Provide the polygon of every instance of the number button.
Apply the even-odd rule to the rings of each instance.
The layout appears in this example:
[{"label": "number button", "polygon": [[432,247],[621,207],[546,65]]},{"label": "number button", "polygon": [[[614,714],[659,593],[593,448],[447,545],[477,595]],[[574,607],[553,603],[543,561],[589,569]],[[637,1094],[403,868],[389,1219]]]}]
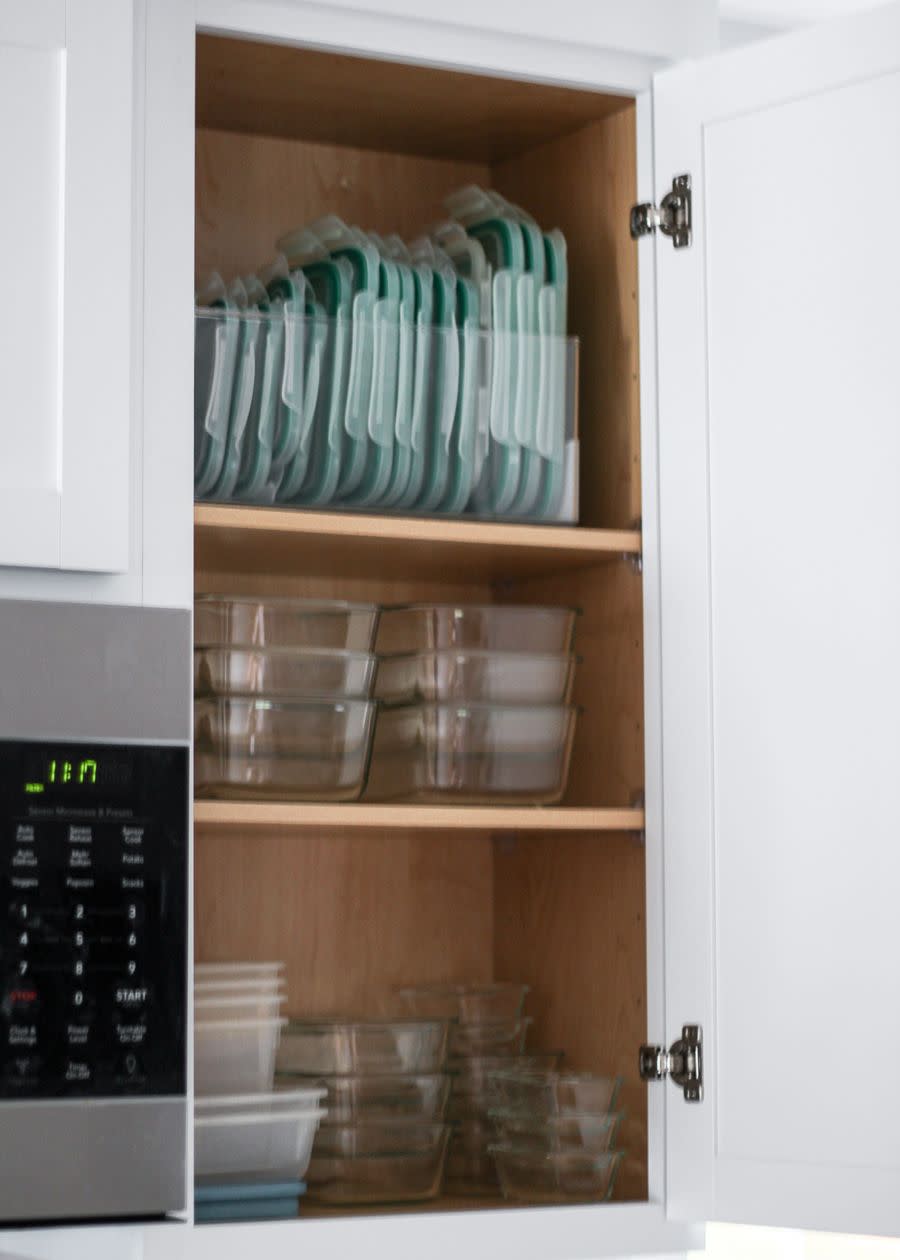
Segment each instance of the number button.
[{"label": "number button", "polygon": [[80,948],[84,947],[85,941],[85,937],[84,932],[80,930],[76,930],[73,938],[75,947]]}]

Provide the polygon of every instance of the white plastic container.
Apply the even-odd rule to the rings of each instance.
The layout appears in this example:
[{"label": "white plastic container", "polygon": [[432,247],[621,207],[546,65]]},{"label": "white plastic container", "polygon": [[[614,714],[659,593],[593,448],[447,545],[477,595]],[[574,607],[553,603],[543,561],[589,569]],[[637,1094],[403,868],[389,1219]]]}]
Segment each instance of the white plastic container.
[{"label": "white plastic container", "polygon": [[283,994],[285,982],[282,976],[254,979],[194,979],[194,996],[215,997],[233,996],[238,997],[259,994]]},{"label": "white plastic container", "polygon": [[219,1022],[225,1020],[271,1020],[279,1016],[284,997],[283,993],[262,990],[236,993],[232,990],[222,993],[208,994],[195,990],[194,1001],[194,1015],[195,1023]]},{"label": "white plastic container", "polygon": [[194,1104],[195,1115],[202,1118],[251,1112],[258,1114],[276,1114],[286,1112],[303,1112],[321,1110],[328,1091],[322,1086],[276,1090],[271,1093],[211,1096],[196,1098]]},{"label": "white plastic container", "polygon": [[194,964],[194,975],[195,983],[213,980],[222,981],[251,981],[267,979],[274,980],[283,978],[285,966],[283,961],[262,962],[248,961],[234,961],[232,962],[204,962]]},{"label": "white plastic container", "polygon": [[242,1112],[229,1115],[197,1116],[194,1123],[195,1145],[195,1175],[199,1178],[229,1177],[239,1174],[262,1174],[301,1179],[307,1171],[315,1137],[323,1111],[319,1109],[300,1111]]},{"label": "white plastic container", "polygon": [[195,1073],[195,1094],[200,1095],[229,1095],[271,1092],[274,1078],[275,1059],[282,1029],[288,1021],[283,1018],[258,1020],[220,1020],[195,1023],[194,1036]]}]

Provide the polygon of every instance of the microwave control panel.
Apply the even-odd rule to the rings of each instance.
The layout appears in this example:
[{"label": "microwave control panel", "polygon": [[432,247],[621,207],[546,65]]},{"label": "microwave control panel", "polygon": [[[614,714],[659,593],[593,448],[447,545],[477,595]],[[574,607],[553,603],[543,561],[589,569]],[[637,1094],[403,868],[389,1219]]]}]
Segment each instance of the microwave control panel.
[{"label": "microwave control panel", "polygon": [[0,824],[3,828],[0,873],[0,1099],[12,1100],[181,1095],[186,1088],[186,1022],[188,819],[188,749],[185,745],[4,741],[0,741]]}]

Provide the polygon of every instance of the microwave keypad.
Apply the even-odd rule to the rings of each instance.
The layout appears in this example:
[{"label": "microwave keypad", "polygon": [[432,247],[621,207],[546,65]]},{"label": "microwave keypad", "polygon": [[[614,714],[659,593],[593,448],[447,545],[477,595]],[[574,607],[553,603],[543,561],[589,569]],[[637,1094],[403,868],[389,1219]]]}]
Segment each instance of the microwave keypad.
[{"label": "microwave keypad", "polygon": [[31,1098],[179,1094],[185,1088],[186,990],[187,751],[184,747],[47,745],[0,741],[0,804],[4,836],[0,902],[6,912],[0,928],[0,1098]]}]

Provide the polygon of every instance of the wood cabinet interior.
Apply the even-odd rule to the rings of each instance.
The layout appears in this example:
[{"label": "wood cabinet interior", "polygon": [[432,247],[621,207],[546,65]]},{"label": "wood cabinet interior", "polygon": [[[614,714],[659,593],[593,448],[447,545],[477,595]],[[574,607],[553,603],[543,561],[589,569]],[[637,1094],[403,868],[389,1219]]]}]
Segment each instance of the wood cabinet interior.
[{"label": "wood cabinet interior", "polygon": [[[199,278],[216,268],[227,280],[270,261],[278,235],[328,212],[374,230],[412,237],[442,216],[442,197],[468,182],[494,186],[567,236],[570,264],[569,330],[580,337],[581,518],[583,525],[622,532],[640,527],[640,471],[635,250],[628,236],[628,210],[635,193],[634,102],[604,96],[203,36],[198,41],[196,266]],[[436,980],[522,979],[532,986],[527,1009],[535,1018],[532,1045],[565,1050],[568,1066],[623,1074],[628,1158],[615,1198],[646,1198],[646,1100],[635,1070],[637,1047],[646,1037],[644,852],[638,837],[623,832],[493,834],[490,830],[245,829],[197,824],[195,866],[196,951],[199,959],[284,958],[288,965],[288,1013],[385,1011],[398,984]],[[551,547],[503,565],[503,550],[467,565],[465,530],[429,572],[415,526],[367,549],[363,571],[353,547],[273,529],[266,545],[243,536],[234,518],[200,507],[196,549],[196,591],[289,593],[396,602],[415,600],[567,603],[581,607],[575,701],[582,706],[565,806],[629,806],[643,786],[642,606],[640,574],[618,554],[572,555],[554,567]]]}]

